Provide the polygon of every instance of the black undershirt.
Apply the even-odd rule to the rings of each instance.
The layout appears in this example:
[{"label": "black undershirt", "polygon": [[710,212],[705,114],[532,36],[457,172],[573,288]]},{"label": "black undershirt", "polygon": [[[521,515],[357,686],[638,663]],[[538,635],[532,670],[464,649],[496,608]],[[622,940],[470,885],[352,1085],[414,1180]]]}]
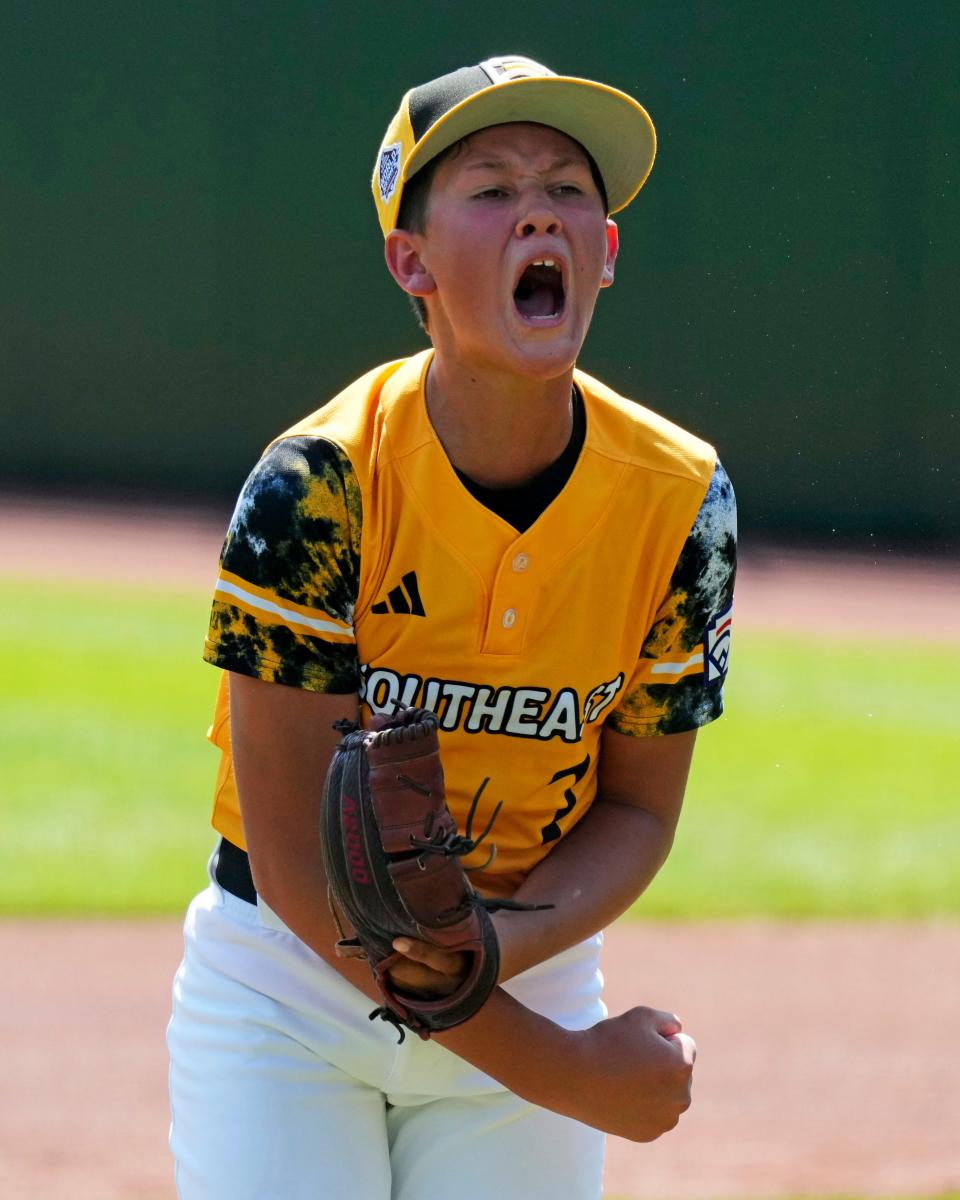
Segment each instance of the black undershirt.
[{"label": "black undershirt", "polygon": [[567,446],[556,460],[526,484],[517,487],[489,488],[479,484],[457,469],[456,474],[469,492],[482,504],[522,533],[530,527],[561,491],[569,478],[577,461],[585,439],[585,412],[583,400],[575,387],[572,394],[572,432]]}]

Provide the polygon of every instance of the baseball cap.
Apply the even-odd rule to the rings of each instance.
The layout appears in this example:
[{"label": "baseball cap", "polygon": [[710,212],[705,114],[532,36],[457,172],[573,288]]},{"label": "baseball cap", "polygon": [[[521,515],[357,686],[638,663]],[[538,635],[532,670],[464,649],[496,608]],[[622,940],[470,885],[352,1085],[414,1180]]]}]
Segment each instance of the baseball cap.
[{"label": "baseball cap", "polygon": [[513,55],[490,58],[477,65],[462,68],[408,90],[383,139],[373,173],[372,187],[380,224],[385,236],[395,228],[405,183],[436,156],[466,136],[486,127],[515,122],[540,123],[557,129],[580,143],[594,159],[604,183],[610,214],[624,208],[638,193],[653,166],[657,139],[651,119],[641,105],[626,93],[598,82],[559,74],[526,57]]}]

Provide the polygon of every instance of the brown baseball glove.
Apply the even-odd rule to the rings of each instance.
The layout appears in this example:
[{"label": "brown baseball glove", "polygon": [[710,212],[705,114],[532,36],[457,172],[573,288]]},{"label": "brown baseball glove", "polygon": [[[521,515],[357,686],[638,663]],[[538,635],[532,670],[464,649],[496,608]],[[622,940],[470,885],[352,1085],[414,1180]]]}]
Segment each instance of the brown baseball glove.
[{"label": "brown baseball glove", "polygon": [[[486,779],[474,798],[464,834],[460,834],[446,804],[435,714],[413,707],[389,717],[375,716],[368,731],[343,721],[335,727],[345,735],[335,751],[324,786],[320,830],[331,908],[341,933],[337,954],[366,958],[384,1002],[369,1015],[395,1024],[403,1042],[405,1026],[424,1038],[464,1022],[479,1010],[497,983],[500,946],[489,913],[500,908],[547,908],[479,897],[458,859],[474,850],[488,834],[500,807],[499,803],[482,834],[472,837],[472,822]],[[399,992],[388,974],[401,959],[391,943],[401,935],[433,944],[446,951],[467,954],[468,972],[452,994],[427,997]],[[352,926],[354,936],[346,935],[344,922]]]}]

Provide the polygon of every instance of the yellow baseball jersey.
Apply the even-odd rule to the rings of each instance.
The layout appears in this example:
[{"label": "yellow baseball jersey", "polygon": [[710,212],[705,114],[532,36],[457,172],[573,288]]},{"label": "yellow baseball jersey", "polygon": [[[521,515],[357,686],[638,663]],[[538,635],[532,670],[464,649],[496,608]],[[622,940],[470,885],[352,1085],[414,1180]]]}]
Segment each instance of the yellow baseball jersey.
[{"label": "yellow baseball jersey", "polygon": [[[528,529],[521,533],[474,498],[451,466],[427,416],[424,386],[432,350],[370,372],[270,445],[241,492],[225,543],[204,657],[217,666],[288,686],[360,695],[366,714],[419,704],[437,713],[449,806],[462,828],[476,790],[489,777],[473,826],[481,830],[496,804],[503,803],[492,833],[497,858],[474,880],[485,889],[507,894],[586,813],[595,796],[600,738],[605,724],[623,735],[648,736],[693,729],[720,715],[728,654],[735,551],[733,491],[712,447],[579,371],[574,375],[587,420],[583,447],[565,486]],[[223,677],[210,737],[222,752],[212,823],[227,839],[245,846],[230,751],[228,698]],[[482,846],[468,866],[486,857]]]}]

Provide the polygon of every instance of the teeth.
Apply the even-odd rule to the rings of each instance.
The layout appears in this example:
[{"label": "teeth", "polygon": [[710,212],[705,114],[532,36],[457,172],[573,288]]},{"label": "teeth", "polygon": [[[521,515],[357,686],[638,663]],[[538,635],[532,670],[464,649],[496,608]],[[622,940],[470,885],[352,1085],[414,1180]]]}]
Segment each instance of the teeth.
[{"label": "teeth", "polygon": [[555,260],[551,259],[543,259],[541,260],[536,260],[530,264],[533,266],[540,266],[552,268],[556,266]]}]

